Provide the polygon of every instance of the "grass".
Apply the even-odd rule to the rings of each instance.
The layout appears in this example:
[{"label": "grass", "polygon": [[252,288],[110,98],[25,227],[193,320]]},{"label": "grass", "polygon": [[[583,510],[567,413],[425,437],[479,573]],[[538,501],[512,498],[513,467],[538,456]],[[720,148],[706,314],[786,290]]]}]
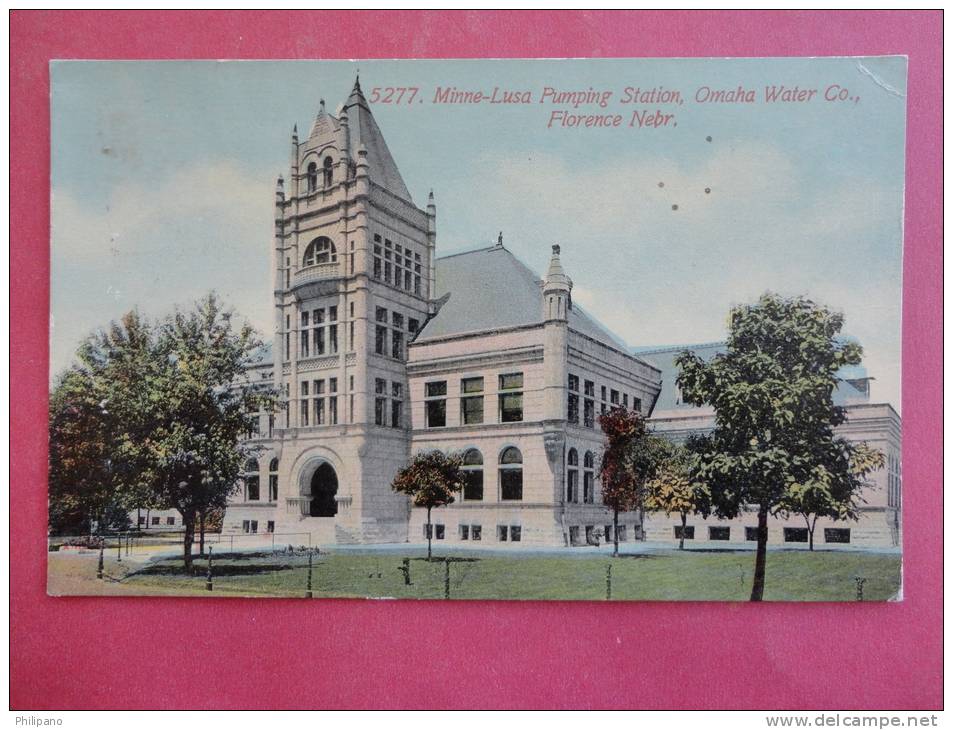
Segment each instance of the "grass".
[{"label": "grass", "polygon": [[[453,599],[515,599],[606,600],[606,570],[611,564],[613,600],[648,600],[740,601],[749,599],[754,562],[753,551],[670,550],[612,558],[601,554],[564,556],[541,554],[520,556],[486,552],[440,551],[450,557],[450,592]],[[900,586],[900,555],[866,551],[768,551],[765,601],[856,601],[856,576],[864,577],[864,600],[880,601],[895,598]],[[426,562],[425,552],[410,548],[403,552],[348,551],[323,553],[315,557],[312,588],[314,597],[354,597],[444,599],[445,562],[442,556]],[[60,557],[50,554],[50,593],[95,593],[207,595],[205,559],[197,560],[195,575],[186,575],[181,559],[165,558],[134,567],[107,559],[106,573],[117,580],[95,581],[96,559],[84,556]],[[259,552],[222,553],[213,560],[213,595],[304,597],[307,581],[307,556]],[[400,568],[403,557],[410,558],[411,585],[406,586]]]}]

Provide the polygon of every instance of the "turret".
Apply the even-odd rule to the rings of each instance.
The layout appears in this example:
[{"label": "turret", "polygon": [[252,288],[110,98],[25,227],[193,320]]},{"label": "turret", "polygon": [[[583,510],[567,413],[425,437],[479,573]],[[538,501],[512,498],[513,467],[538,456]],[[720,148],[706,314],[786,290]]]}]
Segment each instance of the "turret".
[{"label": "turret", "polygon": [[568,321],[569,312],[572,308],[571,297],[572,281],[566,274],[561,264],[560,257],[560,245],[553,245],[551,261],[543,285],[543,318],[545,322],[553,320]]}]

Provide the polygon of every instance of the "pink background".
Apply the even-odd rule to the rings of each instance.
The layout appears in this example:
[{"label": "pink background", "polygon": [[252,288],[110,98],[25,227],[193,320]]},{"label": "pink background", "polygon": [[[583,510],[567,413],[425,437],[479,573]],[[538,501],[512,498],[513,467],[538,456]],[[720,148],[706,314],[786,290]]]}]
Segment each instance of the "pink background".
[{"label": "pink background", "polygon": [[[925,709],[941,707],[942,355],[941,12],[446,12],[350,13],[15,12],[11,12],[11,215],[12,435],[11,536],[12,708],[19,709],[167,708],[487,708]],[[867,55],[908,54],[909,60],[903,323],[904,551],[905,601],[896,604],[486,603],[95,598],[49,598],[45,596],[46,454],[49,275],[49,60],[55,58],[262,58],[764,56]]]}]

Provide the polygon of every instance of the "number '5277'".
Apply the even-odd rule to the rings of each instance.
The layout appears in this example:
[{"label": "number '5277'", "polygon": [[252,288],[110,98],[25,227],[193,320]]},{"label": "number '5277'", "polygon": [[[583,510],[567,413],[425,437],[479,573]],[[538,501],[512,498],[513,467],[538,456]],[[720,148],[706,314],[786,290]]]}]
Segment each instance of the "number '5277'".
[{"label": "number '5277'", "polygon": [[412,104],[419,91],[419,87],[373,87],[369,100],[370,103],[393,104],[399,104],[403,103]]}]

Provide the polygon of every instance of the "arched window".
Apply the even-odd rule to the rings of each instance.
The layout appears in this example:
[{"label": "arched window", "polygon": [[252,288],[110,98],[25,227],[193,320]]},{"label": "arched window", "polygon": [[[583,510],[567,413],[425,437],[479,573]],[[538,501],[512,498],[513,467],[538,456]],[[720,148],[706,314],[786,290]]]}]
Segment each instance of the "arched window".
[{"label": "arched window", "polygon": [[465,476],[465,484],[463,492],[464,501],[476,501],[483,500],[483,488],[484,484],[483,473],[483,458],[481,452],[476,449],[470,449],[464,455],[462,461],[462,470]]},{"label": "arched window", "polygon": [[317,187],[317,166],[315,162],[311,162],[307,168],[307,190],[309,193],[315,191]]},{"label": "arched window", "polygon": [[256,459],[249,459],[246,463],[244,476],[246,496],[246,501],[258,501],[260,497],[259,465]]},{"label": "arched window", "polygon": [[323,165],[324,183],[324,187],[330,187],[333,181],[333,163],[332,158],[329,156],[324,159]]},{"label": "arched window", "polygon": [[570,503],[578,503],[578,454],[575,448],[571,448],[568,452],[567,457],[567,465],[566,480],[567,484],[566,495],[566,501]]},{"label": "arched window", "polygon": [[269,501],[277,501],[278,497],[278,475],[279,461],[277,458],[273,458],[270,462],[269,467]]},{"label": "arched window", "polygon": [[591,451],[587,451],[584,456],[583,487],[583,499],[584,503],[590,504],[594,502],[594,456]]},{"label": "arched window", "polygon": [[319,237],[311,242],[307,247],[304,255],[303,264],[305,267],[319,264],[336,262],[337,258],[336,249],[332,242],[326,237]]},{"label": "arched window", "polygon": [[515,447],[508,447],[501,452],[499,463],[499,471],[501,494],[501,500],[522,500],[523,483],[522,460],[521,452]]}]

